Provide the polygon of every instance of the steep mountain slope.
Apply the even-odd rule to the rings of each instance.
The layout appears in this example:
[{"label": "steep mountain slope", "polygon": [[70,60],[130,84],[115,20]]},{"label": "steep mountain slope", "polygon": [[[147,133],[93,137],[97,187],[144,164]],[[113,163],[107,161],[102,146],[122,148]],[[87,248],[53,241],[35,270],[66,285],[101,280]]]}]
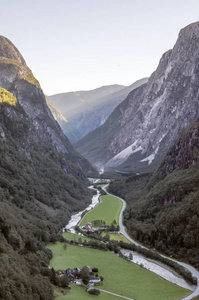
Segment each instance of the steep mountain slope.
[{"label": "steep mountain slope", "polygon": [[[157,167],[169,147],[175,140],[179,132],[191,122],[199,113],[198,106],[199,92],[198,88],[199,80],[199,21],[188,26],[181,30],[174,48],[163,55],[157,69],[151,76],[146,84],[131,92],[128,96],[115,110],[111,115],[105,124],[79,141],[76,146],[79,152],[93,163],[110,167],[141,172],[152,170]],[[120,164],[124,164],[119,168]]]},{"label": "steep mountain slope", "polygon": [[67,136],[71,143],[73,143],[81,139],[82,136],[81,135],[71,124],[61,113],[59,109],[46,97],[46,100],[47,104],[51,111],[55,119],[59,124],[63,131],[66,136]]},{"label": "steep mountain slope", "polygon": [[198,236],[199,228],[199,118],[182,132],[177,140],[168,152],[158,170],[152,175],[147,174],[140,176],[135,176],[121,182],[115,182],[110,185],[110,191],[126,198],[128,205],[124,215],[125,223],[131,235],[141,242],[151,247],[154,247],[161,251],[178,258],[186,260],[195,266],[199,268],[199,234]]},{"label": "steep mountain slope", "polygon": [[54,104],[59,107],[64,116],[71,122],[72,126],[78,130],[81,133],[82,137],[91,131],[103,124],[107,119],[116,106],[123,100],[125,99],[129,92],[139,86],[143,83],[147,81],[147,78],[136,81],[136,82],[130,86],[126,87],[118,85],[104,86],[100,88],[94,90],[82,92],[66,93],[67,94],[56,95],[49,97]]},{"label": "steep mountain slope", "polygon": [[53,299],[53,292],[49,281],[54,282],[55,277],[53,271],[48,268],[51,252],[45,248],[45,243],[59,239],[57,233],[67,222],[74,211],[84,208],[90,201],[91,195],[87,188],[87,179],[84,170],[89,174],[94,171],[88,162],[76,153],[52,115],[46,103],[45,98],[40,86],[17,49],[9,40],[4,37],[0,36],[0,153],[1,157],[0,164],[0,299],[43,299],[49,300]]},{"label": "steep mountain slope", "polygon": [[[23,58],[15,47],[10,41],[3,37],[0,37],[0,64],[1,68],[0,75],[0,86],[13,94],[17,99],[19,104],[24,110],[28,117],[32,122],[34,127],[37,131],[38,136],[48,145],[52,146],[57,151],[63,154],[68,159],[77,165],[86,172],[93,171],[91,166],[88,162],[75,152],[72,146],[61,130],[59,126],[55,121],[51,112],[46,103],[45,96],[42,91],[39,84],[26,64]],[[29,155],[27,150],[26,156]],[[37,141],[37,137],[35,137],[35,141]]]}]

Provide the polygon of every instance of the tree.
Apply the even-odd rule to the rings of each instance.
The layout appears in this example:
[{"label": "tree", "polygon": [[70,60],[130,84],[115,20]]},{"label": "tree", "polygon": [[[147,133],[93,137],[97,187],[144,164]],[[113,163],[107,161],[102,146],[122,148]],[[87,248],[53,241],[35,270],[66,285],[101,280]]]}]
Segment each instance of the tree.
[{"label": "tree", "polygon": [[129,254],[129,260],[133,260],[133,255],[131,251]]},{"label": "tree", "polygon": [[100,294],[100,290],[92,287],[93,288],[90,288],[86,291],[90,294],[99,295]]},{"label": "tree", "polygon": [[93,267],[92,270],[92,272],[98,272],[98,268],[97,267]]},{"label": "tree", "polygon": [[69,283],[68,275],[64,274],[64,276],[62,276],[60,280],[61,286],[61,287],[65,288],[63,287],[68,287]]},{"label": "tree", "polygon": [[80,277],[82,278],[83,283],[87,285],[90,279],[90,274],[89,270],[87,266],[84,266],[81,271],[80,273]]}]

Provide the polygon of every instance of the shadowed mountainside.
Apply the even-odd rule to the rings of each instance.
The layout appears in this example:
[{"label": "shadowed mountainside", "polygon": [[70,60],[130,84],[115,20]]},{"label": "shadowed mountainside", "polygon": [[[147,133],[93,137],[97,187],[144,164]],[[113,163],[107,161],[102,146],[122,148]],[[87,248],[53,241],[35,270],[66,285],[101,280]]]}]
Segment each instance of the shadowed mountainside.
[{"label": "shadowed mountainside", "polygon": [[52,256],[51,252],[45,248],[45,244],[60,239],[58,233],[68,221],[71,214],[86,207],[91,200],[91,193],[87,188],[87,174],[92,174],[96,172],[89,163],[75,151],[58,124],[54,119],[46,103],[45,97],[38,82],[34,77],[31,71],[27,66],[24,59],[14,45],[6,37],[0,36],[0,153],[1,157],[0,164],[0,299],[39,299],[48,300],[53,299],[53,291],[50,282],[55,283],[55,275],[52,270],[48,268],[49,261]]}]

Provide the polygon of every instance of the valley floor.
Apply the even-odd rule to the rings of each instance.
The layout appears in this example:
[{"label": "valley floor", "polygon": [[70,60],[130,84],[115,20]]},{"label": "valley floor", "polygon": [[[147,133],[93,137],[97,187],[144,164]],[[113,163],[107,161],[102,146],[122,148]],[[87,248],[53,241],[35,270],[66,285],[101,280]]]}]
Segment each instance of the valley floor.
[{"label": "valley floor", "polygon": [[[92,267],[97,267],[99,270],[99,276],[104,276],[104,285],[99,288],[118,295],[137,300],[161,300],[169,300],[167,299],[175,300],[180,299],[190,293],[190,291],[178,286],[143,268],[138,265],[123,259],[109,252],[83,247],[71,245],[68,244],[67,249],[64,248],[62,243],[57,243],[55,244],[51,244],[47,247],[53,251],[53,259],[51,260],[50,267],[52,267],[56,270],[64,270],[70,267],[82,267],[85,265],[89,265]],[[81,290],[81,300],[84,295],[86,300],[89,294],[85,292],[85,287],[72,286],[72,288],[66,296],[59,298],[58,296],[57,300],[67,299],[70,300],[74,299],[73,296],[77,291]],[[115,295],[101,293],[98,297],[100,299],[109,300],[116,299]]]},{"label": "valley floor", "polygon": [[[190,294],[190,290],[187,290],[170,282],[143,268],[138,265],[123,259],[109,252],[83,247],[71,245],[68,244],[67,249],[64,249],[62,242],[47,246],[53,251],[53,258],[51,261],[50,266],[56,270],[78,267],[83,267],[84,265],[88,265],[99,268],[99,275],[104,276],[104,284],[101,293],[98,297],[99,299],[108,300],[113,300],[118,299],[118,295],[124,299],[143,300],[143,299],[148,300],[169,300],[167,299],[176,300],[181,299]],[[80,298],[79,296],[81,293],[81,299],[88,299],[93,296],[85,292],[85,288],[73,285],[72,288],[67,295],[55,298],[58,300],[70,300]],[[80,235],[73,235],[73,239],[79,239]],[[65,237],[69,235],[72,233],[64,233]],[[81,240],[85,240],[83,236]],[[106,293],[102,291],[108,291]]]}]

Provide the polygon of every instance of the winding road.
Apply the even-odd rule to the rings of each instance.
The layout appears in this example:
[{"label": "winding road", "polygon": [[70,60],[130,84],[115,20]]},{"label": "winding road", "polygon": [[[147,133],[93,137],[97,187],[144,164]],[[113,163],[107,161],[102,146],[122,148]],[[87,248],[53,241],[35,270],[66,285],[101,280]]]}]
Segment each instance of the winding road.
[{"label": "winding road", "polygon": [[[121,200],[123,204],[123,206],[120,213],[119,219],[120,233],[124,235],[130,242],[143,248],[148,249],[148,248],[141,245],[131,238],[127,233],[123,224],[123,213],[126,208],[126,204],[125,200],[119,197],[109,193],[106,189],[108,185],[107,185],[102,188],[105,190],[107,194],[115,197]],[[199,295],[199,273],[195,268],[188,264],[178,261],[175,260],[163,255],[160,255],[177,263],[185,268],[191,272],[194,277],[196,277],[197,281],[197,286],[194,292],[188,296],[180,300],[191,300],[195,297]]]}]

